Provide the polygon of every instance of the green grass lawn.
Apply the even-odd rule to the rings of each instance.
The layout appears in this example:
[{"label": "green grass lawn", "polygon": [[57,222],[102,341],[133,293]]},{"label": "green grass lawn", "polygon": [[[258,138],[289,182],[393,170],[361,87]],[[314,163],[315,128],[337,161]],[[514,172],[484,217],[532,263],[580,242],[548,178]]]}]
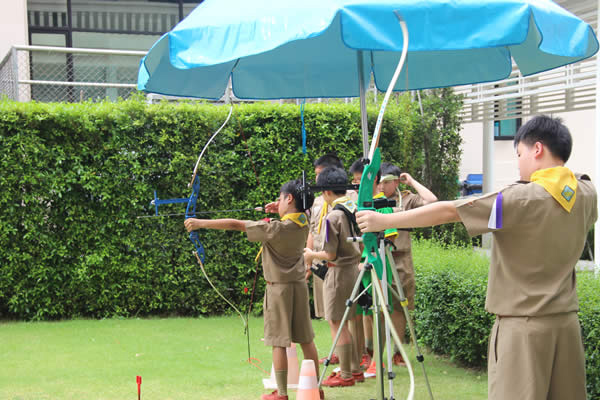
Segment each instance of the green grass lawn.
[{"label": "green grass lawn", "polygon": [[[195,399],[259,399],[261,394],[266,392],[262,386],[262,378],[267,377],[260,369],[247,363],[247,346],[240,319],[235,317],[217,317],[213,318],[196,318],[81,320],[58,322],[20,323],[0,323],[0,400],[137,399],[136,375],[142,375],[142,399],[178,400]],[[444,359],[426,353],[425,364],[435,399],[487,399],[487,375],[483,372],[461,369]],[[271,368],[271,350],[262,343],[262,318],[251,318],[250,325],[252,356],[261,360],[260,367],[267,371]],[[375,397],[375,383],[373,379],[351,388],[325,388],[326,399],[369,399]],[[330,346],[329,329],[325,321],[314,321],[319,356],[325,356]],[[406,369],[398,369],[394,384],[396,400],[406,398],[408,387],[408,375]],[[417,385],[415,399],[429,399],[420,365],[414,365]],[[414,361],[414,348],[410,347],[410,353]],[[295,393],[290,390],[290,399],[295,398]],[[387,381],[385,387],[387,397]]]}]

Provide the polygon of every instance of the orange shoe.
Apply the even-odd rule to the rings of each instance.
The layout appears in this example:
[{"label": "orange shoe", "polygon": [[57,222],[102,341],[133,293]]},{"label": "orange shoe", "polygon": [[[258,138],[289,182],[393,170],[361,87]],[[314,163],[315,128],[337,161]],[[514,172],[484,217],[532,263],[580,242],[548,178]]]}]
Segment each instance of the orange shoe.
[{"label": "orange shoe", "polygon": [[365,381],[364,374],[363,372],[353,372],[352,374],[353,378],[356,383],[364,382]]},{"label": "orange shoe", "polygon": [[270,394],[264,394],[261,396],[261,400],[288,400],[288,396],[287,395],[283,396],[284,395],[279,395],[277,389]]},{"label": "orange shoe", "polygon": [[371,362],[371,357],[367,354],[363,354],[362,357],[362,359],[360,363],[360,368],[364,370],[368,369],[369,366]]},{"label": "orange shoe", "polygon": [[[339,357],[334,353],[330,361],[329,365],[334,365],[339,364]],[[325,360],[326,362],[327,357],[325,357],[319,360],[319,364],[324,364]]]},{"label": "orange shoe", "polygon": [[329,377],[322,382],[323,387],[324,386],[331,387],[340,387],[351,386],[355,385],[355,383],[354,378],[350,377],[352,378],[345,379],[341,377],[341,373],[332,373]]},{"label": "orange shoe", "polygon": [[396,352],[393,357],[393,364],[397,366],[406,366],[406,364],[400,352]]},{"label": "orange shoe", "polygon": [[[367,378],[374,378],[376,375],[377,368],[376,364],[374,360],[373,359],[369,367],[364,373],[364,377]],[[383,368],[385,368],[385,365],[383,365]]]}]

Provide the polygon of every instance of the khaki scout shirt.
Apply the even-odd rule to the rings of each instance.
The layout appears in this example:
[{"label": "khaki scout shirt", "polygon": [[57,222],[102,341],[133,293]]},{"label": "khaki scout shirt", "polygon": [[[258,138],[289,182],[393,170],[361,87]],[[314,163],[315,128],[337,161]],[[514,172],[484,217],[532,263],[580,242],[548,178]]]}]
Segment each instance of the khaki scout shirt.
[{"label": "khaki scout shirt", "polygon": [[360,261],[361,255],[358,242],[346,242],[348,237],[353,236],[351,232],[348,219],[342,210],[332,210],[327,216],[327,221],[322,228],[322,233],[325,229],[325,234],[323,238],[322,250],[331,253],[336,254],[336,258],[333,262],[336,268],[344,268],[349,267],[356,268]]},{"label": "khaki scout shirt", "polygon": [[583,180],[578,176],[578,184],[575,204],[569,214],[541,185],[529,182],[513,184],[502,190],[502,225],[498,230],[488,227],[493,206],[497,193],[489,194],[479,198],[454,201],[458,213],[469,234],[473,236],[493,232],[491,263],[489,273],[486,306],[488,312],[503,316],[541,316],[578,310],[575,265],[581,255],[589,229],[597,218],[597,194],[589,178]]},{"label": "khaki scout shirt", "polygon": [[325,203],[323,196],[321,195],[316,198],[310,210],[310,220],[309,218],[310,232],[313,237],[313,249],[317,249],[321,248],[324,239],[325,223],[327,213],[323,218],[320,234],[317,232],[318,228],[321,211]]},{"label": "khaki scout shirt", "polygon": [[246,232],[248,239],[252,242],[263,242],[262,262],[265,280],[269,282],[278,282],[282,283],[289,282],[304,281],[305,277],[305,270],[303,252],[308,234],[308,226],[301,227],[291,220],[280,221],[276,220],[267,221],[262,220],[258,221],[250,221],[246,222]]},{"label": "khaki scout shirt", "polygon": [[[422,197],[409,191],[402,191],[402,208],[394,208],[395,213],[396,212],[406,211],[423,206],[424,202]],[[398,230],[398,236],[394,240],[394,244],[396,248],[394,251],[409,251],[411,248],[411,241],[410,232],[406,231]],[[397,194],[389,200],[394,200],[398,203],[398,196]]]}]

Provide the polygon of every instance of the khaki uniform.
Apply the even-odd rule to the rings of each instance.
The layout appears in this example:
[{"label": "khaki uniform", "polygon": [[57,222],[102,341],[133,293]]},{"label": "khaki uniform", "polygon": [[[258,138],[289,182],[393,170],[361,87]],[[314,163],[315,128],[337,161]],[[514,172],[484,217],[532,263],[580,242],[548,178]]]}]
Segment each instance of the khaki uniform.
[{"label": "khaki uniform", "polygon": [[[313,238],[313,249],[318,249],[322,247],[325,228],[325,221],[326,217],[323,218],[322,224],[320,232],[318,230],[319,220],[322,208],[325,203],[323,196],[318,196],[314,202],[310,212],[310,220],[309,224],[311,233]],[[313,288],[313,300],[315,316],[319,318],[323,318],[325,314],[324,311],[323,280],[313,274],[312,284]],[[323,260],[314,260],[313,264],[317,264]]]},{"label": "khaki uniform", "polygon": [[[337,210],[332,210],[327,217],[324,241],[320,250],[336,254],[336,259],[330,265],[324,283],[324,293],[325,319],[329,321],[341,321],[346,307],[345,301],[349,299],[359,274],[358,267],[361,255],[358,243],[352,242],[347,242],[346,238],[352,236],[348,220],[343,211]],[[351,310],[351,315],[355,315],[355,310]]]},{"label": "khaki uniform", "polygon": [[275,219],[269,222],[263,220],[259,221],[250,221],[246,223],[246,231],[249,241],[263,243],[262,257],[263,273],[267,283],[263,306],[264,314],[264,341],[267,346],[289,347],[292,343],[310,343],[314,337],[310,316],[308,289],[305,279],[305,271],[303,251],[308,234],[308,226],[301,227],[291,220],[280,221]]},{"label": "khaki uniform", "polygon": [[[414,310],[415,284],[415,276],[413,260],[411,248],[411,241],[410,232],[406,231],[398,230],[398,235],[393,242],[396,248],[392,252],[395,264],[402,286],[403,290],[408,302],[408,309]],[[396,201],[399,207],[393,209],[398,212],[406,211],[423,206],[424,202],[421,196],[414,194],[409,191],[401,191],[402,201],[400,204],[397,195],[390,199]],[[394,295],[393,300],[393,310],[402,312],[400,303]]]},{"label": "khaki uniform", "polygon": [[502,190],[501,209],[501,227],[491,217],[498,194],[494,193],[475,199],[457,200],[455,204],[461,219],[471,236],[493,232],[492,253],[486,301],[486,311],[497,315],[490,339],[488,357],[488,399],[557,399],[586,400],[585,363],[580,328],[576,313],[578,309],[575,266],[582,252],[587,234],[597,217],[595,189],[587,177],[578,176],[576,199],[570,214],[542,187],[534,183],[517,183]]}]

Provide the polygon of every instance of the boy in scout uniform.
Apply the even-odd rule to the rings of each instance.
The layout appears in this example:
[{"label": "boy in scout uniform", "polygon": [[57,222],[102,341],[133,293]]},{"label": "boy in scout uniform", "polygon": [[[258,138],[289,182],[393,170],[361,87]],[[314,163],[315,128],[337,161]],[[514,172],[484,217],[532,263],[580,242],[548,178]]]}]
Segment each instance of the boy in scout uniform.
[{"label": "boy in scout uniform", "polygon": [[430,226],[450,222],[463,222],[471,236],[492,232],[493,242],[485,309],[497,316],[490,337],[488,356],[488,399],[563,399],[586,400],[585,363],[580,326],[577,315],[578,307],[575,266],[583,249],[587,233],[597,218],[597,192],[587,175],[576,175],[564,165],[570,156],[572,145],[571,135],[560,119],[538,115],[519,129],[514,139],[521,181],[499,191],[479,198],[436,203],[415,210],[384,216],[371,212],[360,212],[357,217],[360,228],[367,231],[379,231],[388,227],[413,227]]},{"label": "boy in scout uniform", "polygon": [[[387,199],[396,201],[395,211],[399,212],[414,209],[430,203],[436,202],[437,198],[431,191],[416,180],[409,173],[403,173],[398,166],[385,162],[380,167],[381,177],[378,189]],[[395,247],[392,254],[401,284],[408,303],[408,310],[414,310],[415,284],[415,275],[411,247],[411,239],[409,231],[398,231],[393,243]],[[406,318],[398,300],[393,295],[393,311],[391,315],[394,326],[401,340],[405,342]],[[393,359],[394,365],[406,365],[398,348],[394,344],[395,348]],[[418,194],[414,194],[410,190],[400,191],[399,187],[401,183],[413,188]]]},{"label": "boy in scout uniform", "polygon": [[[308,288],[305,279],[305,269],[303,255],[304,244],[308,235],[308,218],[303,209],[301,181],[297,180],[289,182],[282,186],[278,202],[268,204],[266,212],[278,212],[281,220],[244,221],[232,219],[223,219],[211,220],[190,218],[185,221],[185,226],[188,231],[199,229],[218,229],[244,231],[251,242],[262,242],[262,261],[264,277],[267,283],[263,306],[264,314],[264,344],[273,347],[272,356],[277,388],[273,393],[261,396],[262,400],[287,400],[287,360],[286,347],[290,346],[291,342],[300,343],[305,359],[312,359],[318,372],[318,354],[313,340],[314,334],[310,319]],[[308,193],[307,206],[313,205],[314,196]],[[321,390],[321,400],[325,396]]]},{"label": "boy in scout uniform", "polygon": [[[323,240],[324,228],[323,224],[331,207],[325,201],[322,194],[315,199],[313,206],[310,208],[309,225],[310,228],[306,246],[311,249],[316,249],[321,248]],[[323,280],[313,275],[312,289],[313,287],[313,297],[314,313],[317,318],[324,318]],[[315,179],[316,181],[319,175],[322,170],[328,167],[344,168],[341,161],[335,154],[325,154],[317,159],[314,163]],[[335,364],[339,363],[339,357],[334,353],[330,363]],[[311,274],[310,267],[307,270],[307,280]],[[321,261],[322,260],[315,260],[315,264]],[[324,359],[319,361],[323,364]]]},{"label": "boy in scout uniform", "polygon": [[[358,277],[358,265],[360,258],[360,252],[358,244],[353,242],[347,242],[347,238],[358,234],[344,211],[335,208],[338,204],[346,209],[352,216],[356,209],[356,204],[346,196],[346,190],[323,190],[323,198],[333,209],[328,213],[325,223],[324,241],[319,252],[306,247],[304,255],[305,263],[310,266],[313,260],[327,260],[329,268],[324,280],[324,297],[325,319],[329,322],[331,333],[333,339],[340,328],[342,319],[346,308],[345,302],[351,297],[352,290]],[[365,380],[358,364],[358,359],[353,357],[352,350],[353,339],[347,324],[343,324],[336,347],[336,351],[340,361],[340,373],[332,373],[322,384],[329,387],[346,386],[351,386],[355,384],[354,373],[357,380]],[[341,168],[329,167],[321,171],[317,181],[317,185],[347,184],[348,180],[346,172]],[[356,312],[352,308],[350,316]]]}]

